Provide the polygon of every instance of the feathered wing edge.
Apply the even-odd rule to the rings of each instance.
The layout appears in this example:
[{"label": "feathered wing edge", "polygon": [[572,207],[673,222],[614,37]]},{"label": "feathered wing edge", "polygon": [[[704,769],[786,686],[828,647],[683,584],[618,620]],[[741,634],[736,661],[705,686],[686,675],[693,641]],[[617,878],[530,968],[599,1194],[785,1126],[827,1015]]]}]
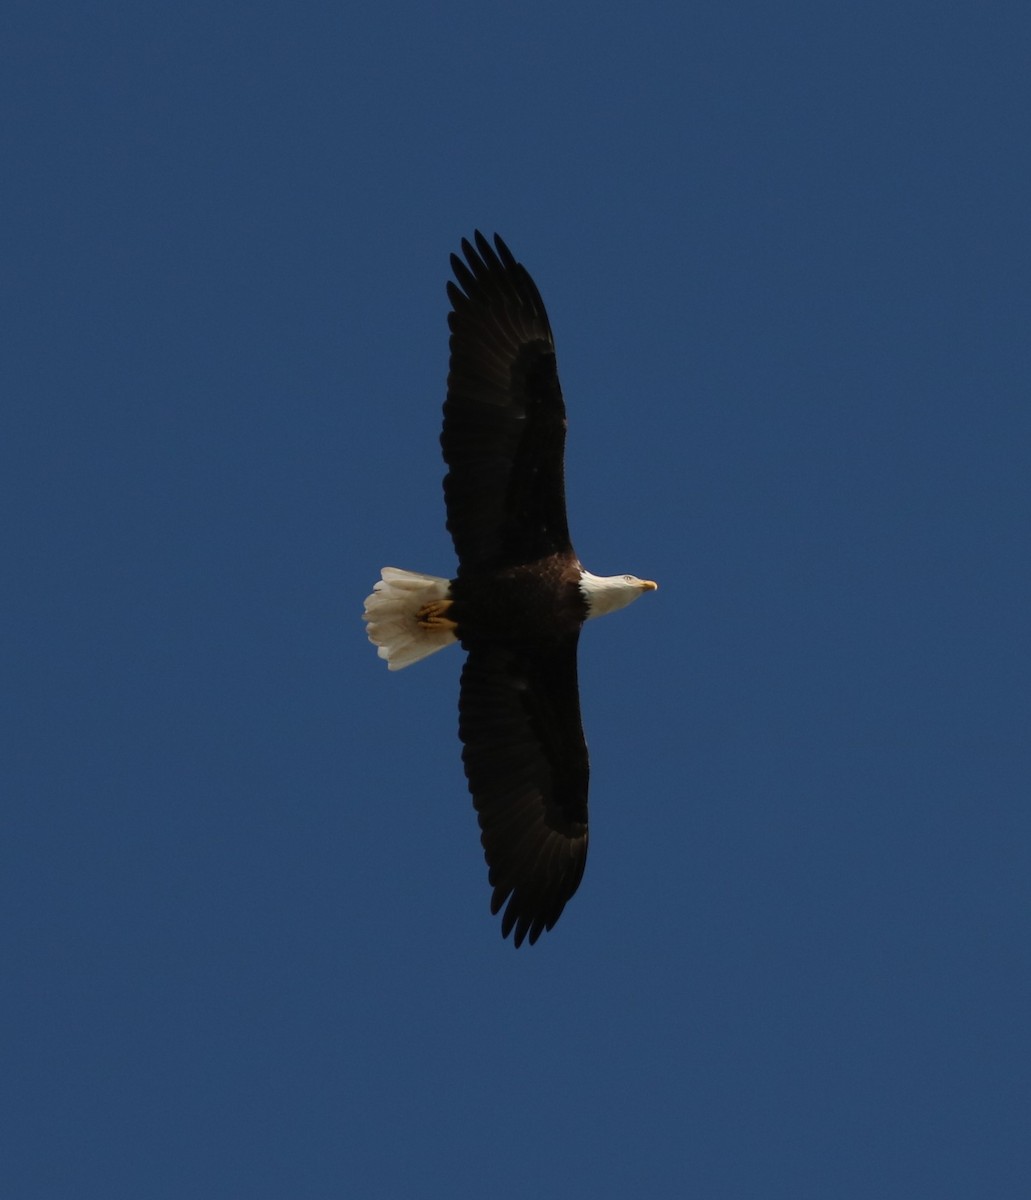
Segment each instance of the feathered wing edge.
[{"label": "feathered wing edge", "polygon": [[576,671],[576,636],[531,655],[508,646],[471,647],[462,676],[460,702],[460,734],[463,744],[463,760],[478,819],[493,893],[490,910],[496,915],[503,907],[502,936],[513,934],[517,948],[526,939],[532,944],[555,924],[583,878],[588,842],[587,816],[588,758],[580,719]]}]

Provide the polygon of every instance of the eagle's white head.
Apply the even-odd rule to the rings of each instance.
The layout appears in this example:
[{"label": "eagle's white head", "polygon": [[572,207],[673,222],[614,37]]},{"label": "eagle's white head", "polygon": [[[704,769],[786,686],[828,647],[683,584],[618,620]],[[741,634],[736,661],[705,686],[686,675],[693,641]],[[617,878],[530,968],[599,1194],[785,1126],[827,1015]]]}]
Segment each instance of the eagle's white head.
[{"label": "eagle's white head", "polygon": [[599,577],[581,568],[580,589],[587,602],[587,619],[609,613],[624,607],[647,591],[656,590],[658,585],[654,581],[640,579],[632,575],[619,575],[608,577]]}]

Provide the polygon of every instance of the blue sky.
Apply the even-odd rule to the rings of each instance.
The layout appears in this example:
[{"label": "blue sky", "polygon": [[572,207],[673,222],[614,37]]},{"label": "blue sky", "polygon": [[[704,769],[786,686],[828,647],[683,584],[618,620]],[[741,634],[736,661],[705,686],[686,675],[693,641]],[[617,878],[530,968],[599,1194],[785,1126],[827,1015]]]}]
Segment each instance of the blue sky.
[{"label": "blue sky", "polygon": [[[1030,1187],[1029,743],[1031,177],[1027,149],[1031,20],[1026,4],[236,5],[9,4],[2,19],[4,347],[0,369],[0,479],[4,491],[2,936],[1,1191],[12,1198],[563,1197],[1024,1198]],[[540,285],[554,326],[570,420],[567,476],[574,542],[591,570],[657,578],[660,592],[586,630],[581,645],[583,708],[593,761],[591,854],[583,884],[554,931],[518,953],[498,936],[456,738],[457,651],[389,676],[366,641],[358,614],[382,564],[450,574],[437,440],[446,369],[447,255],[476,227],[500,231]]]}]

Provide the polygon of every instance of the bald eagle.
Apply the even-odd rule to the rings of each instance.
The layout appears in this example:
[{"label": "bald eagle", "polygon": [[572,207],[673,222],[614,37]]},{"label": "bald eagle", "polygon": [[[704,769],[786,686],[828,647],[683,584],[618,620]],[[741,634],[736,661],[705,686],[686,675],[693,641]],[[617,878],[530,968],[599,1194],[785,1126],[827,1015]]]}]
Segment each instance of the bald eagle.
[{"label": "bald eagle", "polygon": [[588,754],[581,722],[577,675],[577,644],[585,620],[617,610],[658,585],[627,574],[601,578],[584,569],[573,550],[567,526],[563,465],[566,419],[551,328],[537,286],[497,234],[493,245],[477,230],[474,244],[462,239],[463,258],[450,256],[455,281],[448,281],[450,360],[441,445],[448,470],[443,483],[449,531],[459,560],[456,578],[448,579],[387,567],[364,605],[368,636],[393,671],[458,641],[467,653],[460,684],[459,727],[465,771],[480,827],[495,915],[504,907],[501,935],[532,944],[555,924],[582,879],[588,846]]}]

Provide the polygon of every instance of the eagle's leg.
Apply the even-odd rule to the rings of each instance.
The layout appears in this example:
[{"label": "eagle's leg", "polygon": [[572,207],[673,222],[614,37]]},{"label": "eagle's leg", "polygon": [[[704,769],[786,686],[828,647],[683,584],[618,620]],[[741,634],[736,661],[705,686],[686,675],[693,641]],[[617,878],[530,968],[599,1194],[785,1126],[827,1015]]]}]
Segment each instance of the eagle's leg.
[{"label": "eagle's leg", "polygon": [[418,609],[415,615],[417,623],[426,630],[439,631],[447,630],[454,632],[457,628],[457,623],[446,616],[453,602],[451,599],[440,599],[429,602]]}]

